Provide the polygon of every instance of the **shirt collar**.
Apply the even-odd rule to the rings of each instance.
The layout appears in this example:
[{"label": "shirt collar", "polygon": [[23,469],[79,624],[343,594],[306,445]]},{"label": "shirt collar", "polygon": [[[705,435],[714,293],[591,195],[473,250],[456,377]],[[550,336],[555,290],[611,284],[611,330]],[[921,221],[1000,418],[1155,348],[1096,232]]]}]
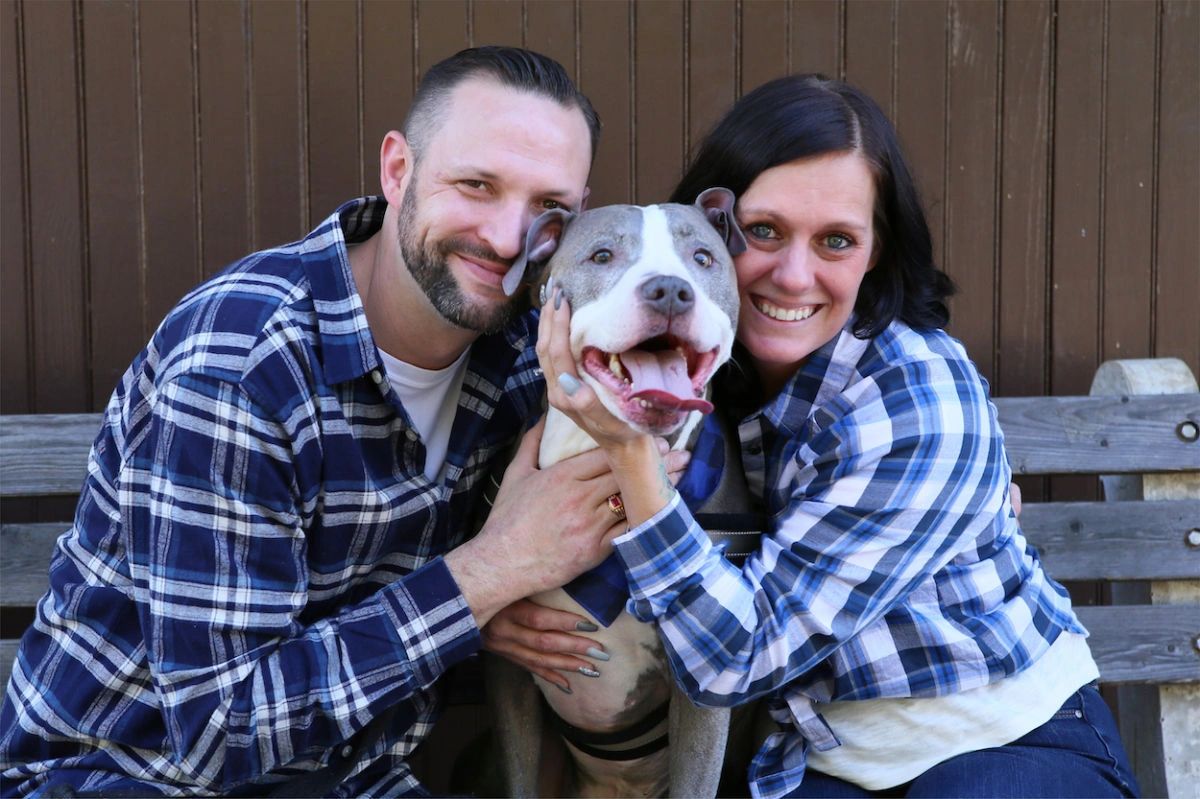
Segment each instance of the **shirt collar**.
[{"label": "shirt collar", "polygon": [[814,352],[787,382],[777,396],[762,409],[763,417],[777,428],[795,433],[801,429],[811,414],[814,407],[822,407],[833,397],[842,392],[853,379],[862,356],[870,344],[870,340],[857,338],[853,332],[856,318],[853,313],[838,335]]}]

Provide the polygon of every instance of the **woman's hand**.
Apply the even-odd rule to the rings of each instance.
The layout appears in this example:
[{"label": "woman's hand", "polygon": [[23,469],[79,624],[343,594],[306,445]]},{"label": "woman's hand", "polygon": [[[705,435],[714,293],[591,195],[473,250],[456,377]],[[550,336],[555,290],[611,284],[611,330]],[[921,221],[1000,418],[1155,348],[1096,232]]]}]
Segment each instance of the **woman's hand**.
[{"label": "woman's hand", "polygon": [[551,406],[564,413],[605,450],[617,449],[636,440],[649,438],[613,415],[602,403],[594,390],[580,379],[570,345],[570,330],[571,308],[559,289],[553,288],[551,300],[543,305],[540,316],[537,349],[540,365],[546,377],[548,397]]},{"label": "woman's hand", "polygon": [[600,671],[600,664],[610,658],[599,643],[575,633],[596,631],[596,626],[583,616],[542,606],[528,600],[519,600],[497,613],[482,631],[483,648],[505,658],[569,693],[571,689],[566,672]]}]

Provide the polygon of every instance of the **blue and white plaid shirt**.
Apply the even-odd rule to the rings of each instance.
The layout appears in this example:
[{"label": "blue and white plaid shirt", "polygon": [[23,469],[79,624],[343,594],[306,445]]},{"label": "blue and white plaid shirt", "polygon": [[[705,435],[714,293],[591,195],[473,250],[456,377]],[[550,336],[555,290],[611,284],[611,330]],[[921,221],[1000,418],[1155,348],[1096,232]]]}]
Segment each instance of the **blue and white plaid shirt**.
[{"label": "blue and white plaid shirt", "polygon": [[763,499],[769,524],[757,551],[740,571],[718,554],[677,496],[663,511],[616,541],[631,587],[630,609],[640,620],[658,622],[675,674],[691,697],[703,705],[733,705],[764,696],[783,731],[770,736],[753,761],[749,777],[753,796],[779,797],[798,787],[804,774],[806,747],[827,749],[839,744],[812,703],[885,697],[936,696],[982,686],[1019,671],[1042,655],[1063,630],[1082,631],[1064,590],[1048,578],[1023,537],[1009,504],[1010,471],[986,386],[959,343],[941,331],[919,333],[898,322],[871,340],[856,339],[847,329],[808,360],[774,401],[739,422],[741,453],[751,491]]},{"label": "blue and white plaid shirt", "polygon": [[117,386],[94,446],[73,527],[59,540],[50,569],[51,586],[19,651],[0,717],[0,765],[6,795],[60,782],[99,794],[153,787],[168,793],[262,795],[272,780],[323,766],[381,711],[399,705],[395,722],[360,761],[338,796],[385,796],[421,790],[404,760],[431,729],[438,703],[433,683],[451,666],[480,648],[478,628],[441,555],[464,540],[489,465],[540,410],[543,387],[534,350],[535,319],[527,313],[501,334],[482,337],[472,347],[441,484],[423,477],[424,447],[387,381],[349,270],[346,246],[379,231],[386,205],[379,197],[350,201],[299,243],[249,256],[190,293],[172,311]]}]

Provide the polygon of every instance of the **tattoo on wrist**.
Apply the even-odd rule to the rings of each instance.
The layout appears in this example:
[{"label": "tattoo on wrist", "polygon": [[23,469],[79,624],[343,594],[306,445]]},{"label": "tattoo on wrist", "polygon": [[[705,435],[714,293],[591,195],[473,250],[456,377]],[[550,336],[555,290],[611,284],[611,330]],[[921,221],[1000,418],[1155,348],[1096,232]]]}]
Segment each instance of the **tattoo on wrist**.
[{"label": "tattoo on wrist", "polygon": [[670,480],[665,463],[661,463],[659,472],[660,480],[659,486],[660,490],[660,495],[664,500],[669,501],[672,495],[674,488]]}]

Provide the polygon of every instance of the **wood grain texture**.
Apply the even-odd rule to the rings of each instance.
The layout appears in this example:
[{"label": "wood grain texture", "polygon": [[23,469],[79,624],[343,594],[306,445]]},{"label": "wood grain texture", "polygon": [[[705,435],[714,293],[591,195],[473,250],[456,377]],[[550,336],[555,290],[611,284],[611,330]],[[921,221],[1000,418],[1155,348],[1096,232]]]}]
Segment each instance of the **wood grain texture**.
[{"label": "wood grain texture", "polygon": [[412,21],[414,4],[408,0],[400,2],[364,2],[361,7],[362,67],[361,151],[363,161],[361,194],[379,195],[381,191],[380,174],[380,147],[388,131],[401,129],[416,85],[415,39]]},{"label": "wood grain texture", "polygon": [[41,495],[73,494],[79,492],[85,474],[88,451],[100,428],[102,414],[34,415],[0,415],[0,492],[6,497]]},{"label": "wood grain texture", "polygon": [[1043,560],[1047,573],[1057,581],[1106,580],[1114,581],[1200,579],[1200,547],[1189,545],[1187,539],[1189,531],[1200,528],[1200,500],[1161,502],[1082,502],[1026,504],[1020,517],[1022,531]]},{"label": "wood grain texture", "polygon": [[1200,425],[1200,395],[1164,395],[1131,397],[1028,397],[995,399],[1010,464],[1015,474],[1106,474],[1200,470],[1200,442],[1182,440],[1176,429],[1188,421]]},{"label": "wood grain texture", "polygon": [[[634,201],[643,204],[666,201],[681,176],[684,166],[686,133],[684,100],[685,75],[683,58],[684,46],[684,4],[679,0],[663,0],[659,3],[635,3],[634,77],[635,109],[632,121],[635,184],[633,188]],[[606,138],[601,149],[608,147]]]},{"label": "wood grain texture", "polygon": [[789,4],[789,20],[788,27],[790,46],[788,70],[792,73],[820,73],[832,78],[842,78],[844,72],[843,67],[845,47],[844,18],[846,9],[844,0],[793,0]]},{"label": "wood grain texture", "polygon": [[627,0],[583,0],[579,4],[580,26],[591,33],[579,46],[579,87],[589,98],[603,122],[602,141],[595,158],[591,174],[589,205],[599,206],[617,203],[628,203],[633,201],[633,185],[631,169],[631,105],[633,92],[631,62],[631,24],[632,4]]},{"label": "wood grain texture", "polygon": [[26,150],[24,145],[27,140],[22,102],[24,92],[18,20],[23,6],[11,0],[0,0],[0,173],[5,189],[0,195],[0,407],[9,412],[28,412],[31,408],[30,338],[28,301],[30,296],[28,245]]},{"label": "wood grain texture", "polygon": [[363,155],[360,151],[359,84],[357,6],[333,0],[313,0],[306,4],[308,18],[306,58],[307,64],[307,111],[309,196],[310,217],[307,224],[310,229],[330,215],[340,205],[355,195],[362,184]]},{"label": "wood grain texture", "polygon": [[1090,632],[1089,644],[1100,671],[1101,682],[1115,684],[1142,683],[1179,683],[1200,681],[1200,652],[1193,644],[1200,632],[1200,616],[1195,605],[1163,605],[1149,606],[1134,605],[1113,607],[1077,607],[1079,619]]},{"label": "wood grain texture", "polygon": [[48,569],[55,542],[60,535],[70,526],[66,523],[47,522],[43,523],[0,525],[0,548],[4,553],[0,561],[0,607],[32,607],[48,588]]}]

